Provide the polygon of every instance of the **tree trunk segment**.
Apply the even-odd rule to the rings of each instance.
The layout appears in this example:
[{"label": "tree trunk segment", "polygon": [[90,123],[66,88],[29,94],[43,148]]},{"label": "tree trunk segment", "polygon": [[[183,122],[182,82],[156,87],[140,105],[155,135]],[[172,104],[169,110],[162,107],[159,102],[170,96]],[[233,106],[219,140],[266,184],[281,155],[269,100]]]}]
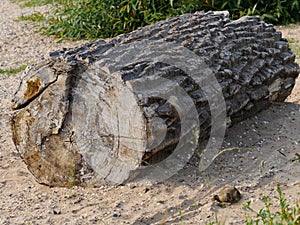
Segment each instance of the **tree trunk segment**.
[{"label": "tree trunk segment", "polygon": [[198,12],[172,18],[108,40],[98,40],[73,49],[67,49],[49,54],[51,58],[27,69],[13,100],[14,113],[11,119],[11,124],[14,144],[29,169],[39,182],[52,186],[89,185],[108,180],[122,183],[129,177],[125,171],[133,171],[140,167],[159,162],[168,156],[179,142],[181,125],[179,115],[174,106],[164,99],[154,97],[174,91],[174,87],[163,82],[152,89],[144,90],[147,96],[139,95],[136,90],[151,80],[163,78],[176,81],[194,103],[199,117],[200,132],[198,142],[208,137],[211,127],[211,117],[210,106],[201,87],[179,67],[162,62],[151,62],[135,59],[117,69],[112,74],[104,67],[110,52],[120,52],[120,57],[127,52],[122,47],[145,40],[156,42],[177,43],[195,54],[204,61],[220,85],[225,100],[227,121],[233,123],[246,118],[269,106],[272,101],[283,101],[290,94],[299,73],[299,67],[295,62],[295,56],[288,47],[288,43],[273,26],[265,23],[257,17],[245,17],[232,22],[224,13]]}]

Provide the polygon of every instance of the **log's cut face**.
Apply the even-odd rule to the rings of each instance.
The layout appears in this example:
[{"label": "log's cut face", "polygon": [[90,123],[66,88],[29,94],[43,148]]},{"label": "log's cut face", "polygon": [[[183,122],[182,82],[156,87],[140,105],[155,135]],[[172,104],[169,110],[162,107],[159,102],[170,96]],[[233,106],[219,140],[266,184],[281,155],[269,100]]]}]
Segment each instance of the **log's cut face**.
[{"label": "log's cut face", "polygon": [[[224,13],[198,12],[175,17],[108,40],[98,40],[73,49],[67,49],[51,53],[51,58],[27,69],[13,100],[14,113],[11,119],[11,125],[14,143],[20,155],[38,182],[53,186],[92,185],[105,182],[122,183],[138,174],[147,174],[147,167],[162,178],[169,177],[181,168],[191,155],[183,151],[208,138],[212,131],[248,117],[267,107],[274,101],[283,101],[291,92],[300,71],[295,61],[295,56],[288,47],[288,43],[274,27],[263,22],[257,17],[244,17],[235,21],[228,19]],[[204,66],[198,77],[190,76],[189,71],[195,71],[192,59],[195,55]],[[217,101],[210,102],[210,89],[219,89],[222,96],[217,99],[225,104],[223,108]],[[217,117],[225,120],[216,128],[212,128]],[[158,46],[162,43],[172,43],[171,47],[164,50]],[[167,168],[159,164],[168,159],[172,159]],[[206,80],[215,80],[218,86],[212,85]],[[182,149],[181,159],[175,149]],[[194,135],[195,123],[199,132]],[[180,57],[172,58],[173,51]],[[184,107],[192,103],[193,108]],[[189,66],[183,68],[183,61]],[[209,71],[204,79],[204,71]],[[180,55],[181,48],[185,49]],[[224,113],[225,117],[218,116]],[[168,58],[173,60],[160,60]],[[217,107],[219,112],[214,112]]]}]

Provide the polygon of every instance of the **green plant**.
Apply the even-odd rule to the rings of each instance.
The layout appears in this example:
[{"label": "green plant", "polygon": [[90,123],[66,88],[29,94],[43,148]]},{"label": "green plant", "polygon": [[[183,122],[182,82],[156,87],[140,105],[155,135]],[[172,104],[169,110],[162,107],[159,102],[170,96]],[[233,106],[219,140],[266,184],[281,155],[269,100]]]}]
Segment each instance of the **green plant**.
[{"label": "green plant", "polygon": [[179,219],[181,222],[181,224],[184,224],[183,220],[182,222],[183,218],[183,212],[182,208],[179,208]]},{"label": "green plant", "polygon": [[42,31],[46,34],[65,38],[76,39],[93,39],[101,37],[112,37],[122,33],[126,33],[157,21],[165,19],[171,16],[193,11],[196,9],[196,3],[192,0],[149,0],[143,0],[139,1],[133,0],[115,0],[111,1],[105,0],[76,0],[61,0],[53,3],[53,8],[46,19],[46,23],[42,25]]},{"label": "green plant", "polygon": [[286,0],[251,0],[247,1],[235,0],[229,0],[225,1],[217,0],[206,0],[204,1],[200,1],[206,4],[201,3],[199,9],[212,10],[227,10],[230,12],[231,18],[236,19],[246,15],[250,16],[255,15],[261,16],[261,18],[267,22],[278,24],[283,24],[294,23],[300,20],[299,12],[300,10],[300,5],[298,0],[294,0],[290,1]]},{"label": "green plant", "polygon": [[290,38],[289,40],[288,38],[289,46],[293,52],[296,56],[296,59],[299,60],[300,58],[300,44],[297,39],[293,38]]},{"label": "green plant", "polygon": [[209,5],[210,9],[217,10],[228,10],[230,13],[232,18],[236,19],[242,16],[247,15],[257,15],[267,22],[275,24],[283,24],[294,23],[300,20],[300,5],[299,0],[248,0],[250,1],[232,0],[223,1],[219,0],[209,0],[207,5]]},{"label": "green plant", "polygon": [[277,188],[278,197],[275,198],[279,200],[279,202],[281,209],[280,211],[272,212],[270,206],[271,208],[272,203],[270,198],[266,196],[263,197],[264,201],[265,207],[261,209],[257,212],[250,206],[251,202],[249,201],[244,204],[246,208],[250,210],[251,211],[256,213],[259,219],[255,219],[255,220],[248,216],[246,218],[246,223],[247,225],[251,225],[256,224],[256,225],[261,224],[260,221],[262,224],[269,225],[279,225],[283,224],[292,225],[299,225],[300,223],[300,207],[298,203],[296,205],[293,209],[286,203],[286,199],[280,188],[280,183],[279,185],[278,183]]},{"label": "green plant", "polygon": [[260,164],[260,173],[262,174],[265,168],[265,162],[263,159]]},{"label": "green plant", "polygon": [[12,2],[17,3],[19,3],[22,8],[25,7],[31,7],[40,6],[48,4],[52,4],[56,1],[58,0],[12,0]]},{"label": "green plant", "polygon": [[27,21],[40,22],[44,20],[45,20],[45,16],[42,13],[38,12],[34,12],[34,13],[27,15],[20,15],[22,16],[18,17],[18,20],[23,21]]},{"label": "green plant", "polygon": [[172,16],[190,12],[205,10],[229,10],[232,19],[236,19],[246,15],[259,15],[267,22],[277,24],[282,24],[293,23],[300,20],[300,5],[299,0],[251,0],[247,1],[235,0],[228,0],[224,1],[218,0],[143,0],[139,1],[133,0],[35,0],[24,0],[26,1],[13,0],[19,2],[23,6],[36,6],[51,3],[52,7],[48,15],[42,15],[37,13],[21,18],[39,22],[42,32],[48,35],[52,35],[66,39],[91,39],[112,37],[122,33],[126,33],[155,22]]},{"label": "green plant", "polygon": [[287,39],[290,45],[291,44],[297,43],[297,39],[293,38],[287,38]]},{"label": "green plant", "polygon": [[28,66],[26,65],[22,65],[16,68],[14,68],[2,69],[0,67],[0,74],[14,75],[24,70],[26,70],[24,69]]}]

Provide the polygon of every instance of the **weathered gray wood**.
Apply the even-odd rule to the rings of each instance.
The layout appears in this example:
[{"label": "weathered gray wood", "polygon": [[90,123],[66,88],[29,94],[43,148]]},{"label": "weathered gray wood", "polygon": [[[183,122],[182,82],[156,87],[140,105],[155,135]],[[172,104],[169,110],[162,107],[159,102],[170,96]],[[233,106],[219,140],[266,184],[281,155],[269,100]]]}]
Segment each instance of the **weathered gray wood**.
[{"label": "weathered gray wood", "polygon": [[[92,184],[104,180],[125,181],[128,175],[126,171],[134,171],[142,165],[152,164],[168,156],[177,145],[180,135],[180,119],[174,107],[164,100],[135,95],[137,89],[147,82],[150,75],[159,81],[161,77],[176,81],[194,102],[199,116],[200,128],[199,142],[208,137],[211,125],[210,107],[203,91],[191,77],[175,66],[159,62],[153,63],[141,60],[133,61],[111,74],[106,70],[104,52],[117,51],[129,43],[135,43],[143,40],[175,42],[201,57],[216,78],[221,87],[226,103],[226,109],[228,120],[235,122],[248,117],[269,106],[272,101],[282,101],[290,94],[299,73],[299,67],[295,62],[295,55],[288,49],[288,43],[274,27],[263,22],[258,17],[246,17],[232,22],[223,13],[197,13],[175,17],[146,27],[140,30],[111,39],[92,42],[77,48],[53,52],[50,59],[33,66],[27,70],[14,99],[13,109],[16,110],[11,120],[13,140],[22,158],[39,182],[55,186],[66,186],[72,184]],[[146,94],[153,93],[159,94],[163,92],[170,93],[174,87],[162,84],[149,91],[145,90]],[[166,137],[161,136],[166,132]]]}]

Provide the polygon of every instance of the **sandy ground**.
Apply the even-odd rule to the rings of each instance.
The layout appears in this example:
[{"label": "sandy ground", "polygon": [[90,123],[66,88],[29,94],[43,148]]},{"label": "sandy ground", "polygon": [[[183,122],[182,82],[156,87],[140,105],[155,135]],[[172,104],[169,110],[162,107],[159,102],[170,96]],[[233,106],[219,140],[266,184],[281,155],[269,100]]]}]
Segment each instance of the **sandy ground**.
[{"label": "sandy ground", "polygon": [[[263,196],[277,197],[276,186],[279,182],[288,202],[292,207],[300,198],[300,161],[296,154],[300,152],[300,78],[287,102],[274,105],[270,108],[228,129],[222,148],[231,148],[238,147],[240,150],[225,151],[203,172],[199,172],[197,165],[191,163],[177,175],[162,184],[147,186],[136,186],[131,184],[114,187],[84,188],[80,187],[66,188],[50,187],[38,184],[28,170],[18,155],[12,142],[9,124],[10,108],[10,102],[22,75],[21,73],[14,76],[0,75],[0,224],[136,224],[204,224],[215,221],[215,216],[225,224],[245,224],[246,215],[256,216],[244,207],[245,202],[250,201],[253,208],[257,210],[264,206]],[[35,62],[48,55],[53,50],[68,46],[75,46],[80,43],[69,42],[57,43],[53,39],[34,33],[32,25],[25,22],[15,22],[14,20],[23,13],[28,13],[31,9],[22,9],[6,0],[0,0],[0,68],[5,69]],[[242,193],[242,201],[222,208],[211,200],[212,196],[220,190],[226,184],[235,185]],[[292,38],[300,43],[300,25],[289,27],[278,27],[285,37]],[[279,210],[277,202],[273,203],[272,210]]]}]

